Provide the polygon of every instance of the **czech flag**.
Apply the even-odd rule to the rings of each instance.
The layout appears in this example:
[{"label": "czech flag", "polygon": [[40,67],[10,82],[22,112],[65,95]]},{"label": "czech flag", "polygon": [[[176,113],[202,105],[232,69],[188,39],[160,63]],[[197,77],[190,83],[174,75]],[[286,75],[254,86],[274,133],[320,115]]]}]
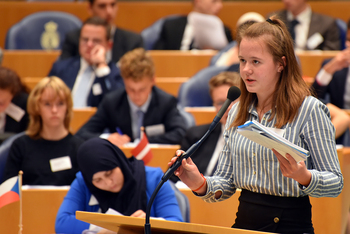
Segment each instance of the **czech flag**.
[{"label": "czech flag", "polygon": [[4,206],[9,204],[20,200],[19,189],[19,184],[18,175],[7,180],[0,185],[0,208],[2,208]]},{"label": "czech flag", "polygon": [[141,132],[141,139],[137,146],[132,150],[131,151],[132,155],[138,159],[139,160],[143,160],[145,165],[146,165],[150,162],[153,157],[148,140],[146,135],[142,130]]}]

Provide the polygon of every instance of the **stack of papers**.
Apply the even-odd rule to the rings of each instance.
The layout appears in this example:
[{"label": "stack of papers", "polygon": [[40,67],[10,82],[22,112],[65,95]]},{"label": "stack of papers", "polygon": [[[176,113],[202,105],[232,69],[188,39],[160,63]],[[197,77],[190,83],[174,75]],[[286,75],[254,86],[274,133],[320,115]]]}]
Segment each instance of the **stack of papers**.
[{"label": "stack of papers", "polygon": [[246,122],[244,125],[238,126],[237,130],[239,134],[253,141],[258,144],[270,149],[274,149],[280,153],[281,155],[285,157],[287,153],[291,155],[297,162],[304,161],[309,155],[309,151],[302,148],[287,140],[270,129],[264,126],[255,120]]}]

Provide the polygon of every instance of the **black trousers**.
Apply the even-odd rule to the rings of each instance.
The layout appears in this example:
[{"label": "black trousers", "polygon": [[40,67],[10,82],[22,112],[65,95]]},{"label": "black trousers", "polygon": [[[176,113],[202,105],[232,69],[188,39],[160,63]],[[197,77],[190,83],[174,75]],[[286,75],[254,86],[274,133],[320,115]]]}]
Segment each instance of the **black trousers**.
[{"label": "black trousers", "polygon": [[240,203],[238,208],[237,217],[232,228],[246,229],[251,230],[277,233],[292,234],[301,234],[308,233],[313,234],[314,231],[311,219],[311,205],[308,196],[296,198],[297,197],[281,197],[257,193],[246,190],[242,190],[241,195],[239,199]]}]

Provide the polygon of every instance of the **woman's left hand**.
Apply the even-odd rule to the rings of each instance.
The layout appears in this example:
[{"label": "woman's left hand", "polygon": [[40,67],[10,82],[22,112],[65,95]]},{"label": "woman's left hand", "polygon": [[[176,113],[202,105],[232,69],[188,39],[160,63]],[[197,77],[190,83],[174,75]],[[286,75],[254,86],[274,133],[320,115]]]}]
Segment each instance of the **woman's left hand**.
[{"label": "woman's left hand", "polygon": [[272,150],[276,156],[280,164],[280,168],[283,175],[283,176],[294,179],[302,185],[306,186],[306,188],[309,184],[311,180],[311,174],[306,167],[305,163],[302,161],[298,163],[295,160],[290,154],[286,154],[286,158],[276,151],[276,150],[272,149]]},{"label": "woman's left hand", "polygon": [[141,210],[138,210],[132,214],[131,217],[145,218],[146,217],[146,213],[145,212]]}]

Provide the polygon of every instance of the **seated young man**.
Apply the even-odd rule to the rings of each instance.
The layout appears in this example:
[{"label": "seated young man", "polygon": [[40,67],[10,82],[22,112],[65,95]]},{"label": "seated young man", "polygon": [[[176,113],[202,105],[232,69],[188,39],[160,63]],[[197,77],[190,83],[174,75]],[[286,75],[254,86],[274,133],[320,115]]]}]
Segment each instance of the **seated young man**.
[{"label": "seated young man", "polygon": [[176,98],[159,89],[155,85],[155,71],[153,62],[150,56],[141,47],[125,54],[121,59],[119,64],[125,87],[114,91],[106,95],[99,106],[96,114],[77,132],[77,136],[87,139],[101,135],[107,129],[110,133],[107,137],[109,141],[118,146],[131,142],[140,137],[140,127],[144,126],[146,134],[150,143],[179,144],[185,134],[186,128],[185,120],[180,114],[177,108],[177,102]]}]

